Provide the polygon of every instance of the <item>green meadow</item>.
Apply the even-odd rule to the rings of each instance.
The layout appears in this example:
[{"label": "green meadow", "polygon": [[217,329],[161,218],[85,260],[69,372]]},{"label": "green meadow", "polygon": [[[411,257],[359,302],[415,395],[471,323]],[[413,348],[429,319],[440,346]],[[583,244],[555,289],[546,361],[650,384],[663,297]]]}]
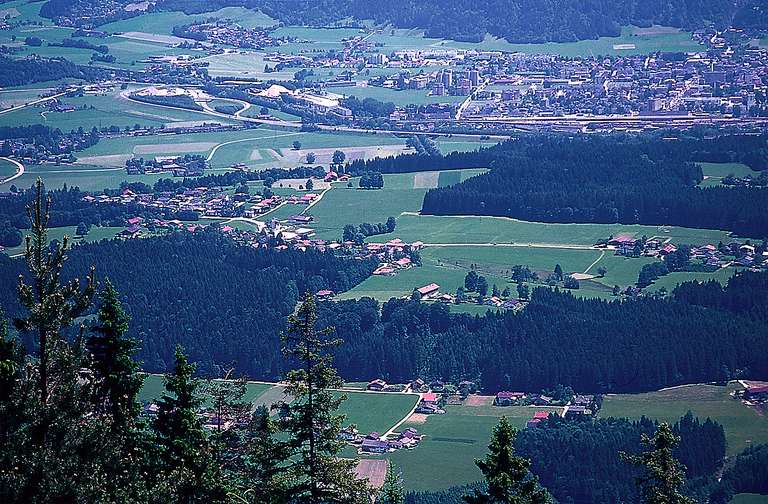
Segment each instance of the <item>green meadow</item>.
[{"label": "green meadow", "polygon": [[[119,227],[101,227],[93,226],[88,234],[82,238],[75,235],[77,226],[66,226],[64,227],[51,228],[48,233],[49,240],[61,240],[66,236],[70,239],[70,243],[75,244],[83,242],[95,242],[104,239],[110,239],[114,237],[125,228]],[[23,255],[25,252],[25,245],[23,241],[22,244],[16,247],[5,248],[4,253],[10,256]],[[21,233],[26,236],[30,231],[25,230]]]},{"label": "green meadow", "polygon": [[[413,407],[416,403],[417,395],[394,393],[373,393],[349,391],[344,391],[347,398],[342,404],[338,413],[346,416],[344,426],[352,423],[356,424],[361,432],[366,433],[376,431],[382,434],[402,419]],[[255,382],[248,382],[244,401],[254,402],[263,397],[269,392],[270,403],[283,398],[278,387],[271,383]],[[162,375],[145,375],[145,379],[139,395],[139,401],[146,403],[156,400],[164,393],[164,380]]]},{"label": "green meadow", "polygon": [[419,446],[412,450],[401,450],[386,455],[370,456],[374,458],[386,457],[402,470],[405,488],[410,491],[427,491],[444,489],[453,486],[471,483],[483,478],[474,463],[474,459],[482,457],[487,451],[487,447],[493,427],[497,424],[501,416],[506,416],[513,426],[520,428],[537,412],[548,408],[515,407],[472,406],[446,406],[446,415],[430,415],[425,422],[406,422],[399,429],[413,427],[425,436]]},{"label": "green meadow", "polygon": [[605,418],[610,417],[622,417],[637,418],[644,416],[664,422],[675,422],[690,410],[695,415],[703,419],[708,417],[722,424],[725,429],[728,455],[735,455],[749,446],[768,442],[768,418],[734,399],[729,395],[738,385],[732,384],[727,387],[712,385],[686,385],[643,394],[622,394],[605,396],[600,416]]}]

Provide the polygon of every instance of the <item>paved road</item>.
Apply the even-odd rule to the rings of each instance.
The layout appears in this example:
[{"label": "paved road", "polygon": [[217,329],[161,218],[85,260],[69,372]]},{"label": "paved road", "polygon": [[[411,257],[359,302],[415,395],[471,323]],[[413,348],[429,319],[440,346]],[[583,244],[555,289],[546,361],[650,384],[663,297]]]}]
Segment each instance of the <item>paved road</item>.
[{"label": "paved road", "polygon": [[5,184],[3,183],[8,183],[22,176],[25,172],[25,168],[23,164],[15,160],[5,157],[0,157],[0,159],[4,160],[13,164],[17,167],[17,173],[6,179],[0,182],[0,183]]},{"label": "paved road", "polygon": [[66,95],[68,92],[64,92],[52,96],[39,99],[20,105],[15,106],[4,110],[0,110],[0,115],[4,114],[18,110],[41,103],[43,103]]}]

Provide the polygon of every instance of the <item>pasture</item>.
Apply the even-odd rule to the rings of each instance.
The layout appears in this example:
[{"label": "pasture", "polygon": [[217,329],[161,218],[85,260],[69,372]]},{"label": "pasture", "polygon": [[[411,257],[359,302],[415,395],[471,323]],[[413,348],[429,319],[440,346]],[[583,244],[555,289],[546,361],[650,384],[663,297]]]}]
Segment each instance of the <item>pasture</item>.
[{"label": "pasture", "polygon": [[768,495],[753,494],[747,493],[743,493],[739,494],[736,494],[730,502],[730,504],[768,504]]},{"label": "pasture", "polygon": [[[65,235],[69,237],[71,245],[84,242],[95,242],[104,239],[110,239],[125,228],[119,227],[101,227],[93,226],[88,234],[84,237],[76,237],[75,234],[77,226],[67,226],[63,227],[58,227],[49,229],[48,236],[49,240],[57,240],[61,241]],[[25,252],[25,245],[22,240],[22,244],[16,247],[5,248],[4,253],[10,256],[23,255]],[[27,230],[22,230],[22,234],[25,236],[30,232]]]},{"label": "pasture", "polygon": [[731,175],[737,177],[756,176],[760,173],[753,170],[747,165],[740,163],[703,163],[698,163],[701,167],[705,179],[699,184],[703,187],[707,187],[721,184],[724,177]]},{"label": "pasture", "polygon": [[[348,391],[343,391],[347,398],[340,407],[339,414],[346,415],[344,426],[355,423],[360,431],[365,433],[376,431],[382,434],[402,419],[416,404],[417,396],[412,394],[392,393],[375,393]],[[247,382],[247,389],[244,399],[249,402],[268,405],[284,399],[283,392],[283,387],[275,384],[260,382]],[[139,394],[139,401],[143,403],[154,401],[164,393],[164,380],[162,375],[151,374],[146,376],[141,390]]]},{"label": "pasture", "polygon": [[689,410],[702,419],[709,417],[721,423],[725,429],[728,455],[735,455],[748,446],[768,442],[768,419],[734,399],[728,394],[738,386],[733,383],[727,387],[701,384],[681,386],[643,394],[621,394],[605,396],[600,416],[604,418],[611,417],[622,417],[637,418],[644,416],[661,421],[674,423]]},{"label": "pasture", "polygon": [[432,491],[475,482],[483,477],[473,462],[475,458],[481,458],[487,451],[487,447],[493,427],[497,424],[501,416],[506,416],[512,425],[521,429],[535,412],[547,408],[476,406],[460,405],[462,406],[446,406],[446,415],[429,415],[425,421],[418,420],[405,422],[400,429],[413,427],[426,436],[415,450],[401,450],[386,455],[366,456],[366,458],[387,458],[403,472],[405,488],[410,491]]}]

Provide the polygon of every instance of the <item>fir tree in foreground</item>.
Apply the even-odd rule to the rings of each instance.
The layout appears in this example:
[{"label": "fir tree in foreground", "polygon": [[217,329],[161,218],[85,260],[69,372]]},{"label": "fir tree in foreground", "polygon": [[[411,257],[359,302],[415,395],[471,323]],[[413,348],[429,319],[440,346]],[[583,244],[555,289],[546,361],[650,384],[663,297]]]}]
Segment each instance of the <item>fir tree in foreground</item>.
[{"label": "fir tree in foreground", "polygon": [[653,437],[642,435],[642,443],[646,446],[646,450],[639,455],[621,454],[625,460],[642,468],[644,472],[637,480],[643,502],[649,504],[695,504],[694,500],[682,494],[681,489],[685,483],[685,466],[676,459],[673,454],[674,450],[680,442],[680,438],[676,436],[669,425],[661,422]]},{"label": "fir tree in foreground", "polygon": [[376,501],[377,504],[405,504],[405,498],[404,485],[401,470],[390,461],[385,480]]},{"label": "fir tree in foreground", "polygon": [[278,405],[282,413],[281,428],[288,437],[288,445],[291,455],[289,470],[292,477],[290,490],[291,502],[316,504],[323,503],[352,503],[369,504],[372,498],[372,493],[366,481],[357,479],[354,473],[355,461],[339,458],[345,444],[338,439],[344,417],[336,413],[345,396],[334,395],[332,389],[340,389],[343,382],[332,365],[332,357],[327,351],[340,344],[341,340],[329,338],[334,328],[316,329],[317,309],[314,297],[307,293],[295,314],[289,317],[287,334],[283,335],[284,354],[299,367],[286,375],[286,394],[294,399],[290,402],[283,402]]},{"label": "fir tree in foreground", "polygon": [[469,504],[544,504],[551,503],[552,499],[547,490],[540,485],[537,478],[529,472],[530,461],[514,453],[514,443],[518,431],[509,424],[506,417],[502,417],[499,423],[494,429],[489,447],[489,453],[482,459],[474,461],[483,474],[487,487],[485,491],[475,490],[473,495],[468,495],[463,498]]}]

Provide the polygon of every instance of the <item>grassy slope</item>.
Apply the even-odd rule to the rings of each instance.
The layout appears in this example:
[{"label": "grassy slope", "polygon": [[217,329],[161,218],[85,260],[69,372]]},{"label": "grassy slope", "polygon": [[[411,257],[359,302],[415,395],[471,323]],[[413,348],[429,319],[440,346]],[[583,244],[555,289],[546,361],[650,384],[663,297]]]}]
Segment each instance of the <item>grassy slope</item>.
[{"label": "grassy slope", "polygon": [[600,417],[627,417],[636,418],[644,415],[651,418],[669,422],[675,422],[688,411],[701,418],[709,417],[721,423],[725,427],[728,455],[734,455],[749,445],[768,442],[768,419],[728,396],[731,387],[708,385],[691,385],[642,394],[606,395]]}]

